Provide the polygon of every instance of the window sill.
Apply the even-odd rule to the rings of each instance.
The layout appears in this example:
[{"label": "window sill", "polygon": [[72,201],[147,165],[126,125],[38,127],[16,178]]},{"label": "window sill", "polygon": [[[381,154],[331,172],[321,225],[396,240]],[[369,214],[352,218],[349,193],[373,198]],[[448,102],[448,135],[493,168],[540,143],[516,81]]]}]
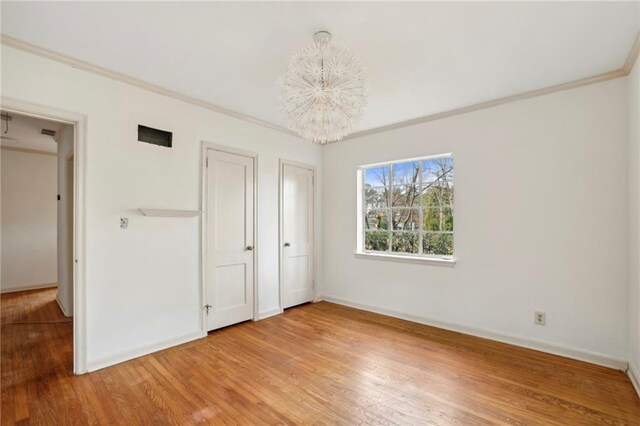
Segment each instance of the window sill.
[{"label": "window sill", "polygon": [[448,259],[447,258],[427,257],[407,256],[392,254],[387,254],[363,252],[355,252],[354,255],[358,258],[400,262],[422,264],[426,264],[444,266],[453,267],[456,263],[456,259],[452,258]]}]

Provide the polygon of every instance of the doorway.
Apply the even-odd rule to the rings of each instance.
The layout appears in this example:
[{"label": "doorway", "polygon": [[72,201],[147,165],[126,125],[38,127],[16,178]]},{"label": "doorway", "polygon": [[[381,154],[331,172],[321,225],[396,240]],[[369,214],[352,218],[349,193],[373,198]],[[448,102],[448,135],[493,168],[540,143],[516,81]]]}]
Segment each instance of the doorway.
[{"label": "doorway", "polygon": [[[57,347],[63,354],[73,355],[73,227],[74,170],[67,165],[74,152],[74,124],[7,110],[1,110],[2,128],[0,134],[2,189],[1,197],[2,211],[1,229],[2,241],[2,260],[1,287],[3,295],[2,321],[8,326],[2,331],[39,347],[45,353]],[[57,354],[70,373],[73,368],[73,358]],[[56,336],[61,336],[58,341],[53,341]],[[13,356],[3,352],[2,356]]]},{"label": "doorway", "polygon": [[314,300],[315,296],[314,277],[315,273],[314,256],[314,220],[315,198],[315,167],[287,160],[280,160],[280,192],[281,196],[279,213],[280,219],[280,288],[282,309],[284,309]]},{"label": "doorway", "polygon": [[210,331],[255,318],[256,294],[256,170],[257,155],[251,153],[205,144],[204,149],[203,197],[204,223],[204,274],[203,309],[205,330]]},{"label": "doorway", "polygon": [[[76,374],[86,373],[86,337],[84,285],[84,190],[84,153],[86,116],[4,97],[1,108],[2,114],[2,156],[5,161],[10,161],[10,157],[34,158],[26,155],[47,156],[55,162],[54,175],[47,178],[47,193],[31,199],[31,201],[16,199],[12,204],[23,209],[23,213],[19,213],[21,225],[17,228],[10,223],[2,223],[19,231],[14,234],[14,241],[7,241],[6,234],[2,235],[2,244],[25,244],[31,238],[46,234],[53,237],[54,244],[50,238],[46,245],[46,251],[32,251],[32,258],[38,260],[46,258],[53,263],[53,270],[46,270],[53,278],[47,290],[35,289],[28,291],[23,288],[29,280],[13,281],[13,285],[3,277],[1,285],[3,296],[3,320],[14,308],[16,313],[30,303],[44,303],[48,308],[39,310],[27,309],[36,317],[24,316],[19,322],[35,322],[52,330],[56,327],[68,327],[67,331],[51,334],[57,336],[56,345],[67,346],[63,357],[57,359],[59,365]],[[36,226],[25,226],[24,220],[32,213],[40,210],[39,205],[46,201],[41,207],[54,214],[53,226],[49,220],[48,232],[35,232]],[[25,174],[22,184],[15,179],[2,179],[3,188],[12,185],[17,194],[30,194],[23,186],[30,182],[34,183],[31,175],[37,175],[40,169],[35,167]],[[31,122],[31,133],[17,133],[19,123]],[[45,271],[41,266],[33,266],[32,271]],[[6,302],[14,307],[5,311]],[[46,140],[38,139],[35,135],[50,138]],[[3,209],[6,194],[3,190]],[[21,324],[28,327],[36,324]]]}]

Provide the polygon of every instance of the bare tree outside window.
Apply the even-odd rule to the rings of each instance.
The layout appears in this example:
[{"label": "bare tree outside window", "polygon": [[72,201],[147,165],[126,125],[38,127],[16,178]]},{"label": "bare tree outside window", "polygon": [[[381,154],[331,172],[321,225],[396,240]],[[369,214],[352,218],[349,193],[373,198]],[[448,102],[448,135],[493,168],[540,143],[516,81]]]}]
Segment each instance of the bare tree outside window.
[{"label": "bare tree outside window", "polygon": [[454,192],[453,161],[451,155],[402,162],[398,162],[372,167],[363,168],[364,228],[364,251],[397,253],[430,256],[451,256],[453,252],[453,196]]}]

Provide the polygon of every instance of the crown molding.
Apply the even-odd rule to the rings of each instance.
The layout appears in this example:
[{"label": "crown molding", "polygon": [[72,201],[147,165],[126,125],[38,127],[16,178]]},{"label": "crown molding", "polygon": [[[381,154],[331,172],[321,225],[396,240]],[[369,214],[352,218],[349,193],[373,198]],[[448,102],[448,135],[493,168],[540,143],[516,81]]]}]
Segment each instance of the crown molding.
[{"label": "crown molding", "polygon": [[504,97],[442,112],[429,115],[384,126],[374,128],[353,133],[342,140],[349,140],[362,137],[420,124],[462,114],[489,108],[526,99],[545,95],[561,91],[601,82],[625,76],[626,74],[621,70],[616,70],[594,76],[569,82]]},{"label": "crown molding", "polygon": [[[624,63],[621,68],[593,76],[504,97],[400,122],[355,132],[341,140],[344,141],[398,129],[497,106],[509,103],[602,82],[626,76],[631,72],[640,54],[640,33],[639,31]],[[4,35],[0,33],[0,44],[18,49],[90,72],[185,102],[231,117],[278,131],[282,133],[300,138],[295,132],[280,126],[192,97],[101,67]]]},{"label": "crown molding", "polygon": [[640,31],[636,37],[623,66],[619,69],[589,77],[526,92],[479,103],[400,122],[388,125],[365,130],[353,133],[342,140],[349,140],[380,133],[450,117],[497,106],[504,104],[540,96],[602,82],[626,76],[632,71],[633,67],[637,60],[640,53]]},{"label": "crown molding", "polygon": [[176,92],[148,82],[117,72],[56,52],[29,43],[0,33],[0,44],[14,48],[86,71],[131,85],[162,95],[169,97],[231,117],[268,128],[292,136],[299,137],[296,133],[284,127],[210,103],[206,101]]},{"label": "crown molding", "polygon": [[631,72],[640,54],[640,31],[637,35],[635,40],[630,50],[624,65],[621,70],[626,73],[624,74],[628,76]]}]

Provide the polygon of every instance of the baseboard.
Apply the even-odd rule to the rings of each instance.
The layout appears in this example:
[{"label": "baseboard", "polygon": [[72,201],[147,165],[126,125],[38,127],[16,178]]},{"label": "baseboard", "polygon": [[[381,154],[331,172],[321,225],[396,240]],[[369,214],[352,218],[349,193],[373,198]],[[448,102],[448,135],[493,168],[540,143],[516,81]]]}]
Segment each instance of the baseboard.
[{"label": "baseboard", "polygon": [[283,310],[278,307],[276,308],[265,311],[259,313],[259,320],[262,320],[273,316],[278,315],[283,313]]},{"label": "baseboard", "polygon": [[629,367],[627,373],[639,397],[640,397],[640,376],[639,372],[635,366],[631,363],[629,363]]},{"label": "baseboard", "polygon": [[575,348],[523,337],[481,329],[475,327],[444,322],[423,317],[377,307],[330,296],[324,296],[320,298],[328,302],[347,306],[418,323],[465,334],[483,338],[539,351],[620,370],[626,370],[629,364],[626,360],[599,353],[587,351]]},{"label": "baseboard", "polygon": [[191,333],[138,348],[118,354],[105,357],[95,360],[87,362],[87,372],[91,372],[140,357],[146,355],[196,340],[204,337],[201,331],[199,330]]},{"label": "baseboard", "polygon": [[59,293],[57,297],[56,296],[56,301],[61,310],[66,317],[72,317],[73,315],[72,311],[70,314],[66,309],[65,309],[59,298]]},{"label": "baseboard", "polygon": [[12,288],[6,289],[2,289],[0,290],[0,294],[4,294],[24,291],[35,290],[49,288],[58,287],[58,283],[41,283],[41,284]]}]

